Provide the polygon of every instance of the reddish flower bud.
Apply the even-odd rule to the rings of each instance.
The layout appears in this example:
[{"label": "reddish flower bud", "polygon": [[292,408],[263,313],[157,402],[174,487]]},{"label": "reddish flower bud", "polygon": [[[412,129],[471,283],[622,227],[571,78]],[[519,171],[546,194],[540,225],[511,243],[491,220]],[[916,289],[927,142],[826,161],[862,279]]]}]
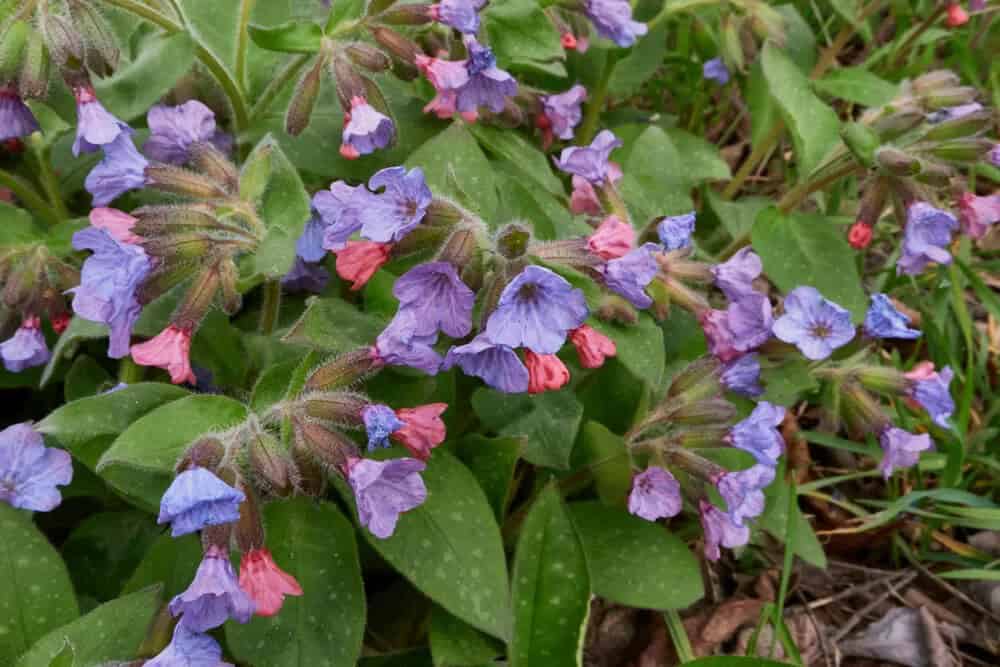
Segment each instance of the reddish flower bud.
[{"label": "reddish flower bud", "polygon": [[610,215],[599,225],[594,233],[587,238],[587,246],[590,251],[604,259],[609,260],[624,256],[633,248],[635,235],[634,229],[631,224],[624,222],[615,215]]},{"label": "reddish flower bud", "polygon": [[969,21],[969,15],[959,3],[952,3],[947,8],[947,15],[946,24],[950,27],[954,28],[959,27],[965,24]]},{"label": "reddish flower bud", "polygon": [[69,325],[71,318],[68,313],[63,312],[51,317],[50,320],[53,330],[58,334],[62,334]]},{"label": "reddish flower bud", "polygon": [[564,49],[571,50],[577,49],[578,45],[578,41],[576,37],[570,32],[566,32],[562,34],[560,41]]},{"label": "reddish flower bud", "polygon": [[851,227],[848,234],[848,240],[850,245],[856,249],[861,250],[867,247],[870,243],[872,239],[872,226],[862,221],[857,221]]},{"label": "reddish flower bud", "polygon": [[388,261],[391,248],[390,244],[365,241],[348,241],[345,247],[336,253],[336,271],[342,279],[352,281],[351,291],[360,290],[375,273]]},{"label": "reddish flower bud", "polygon": [[586,324],[569,332],[569,339],[576,348],[581,366],[592,369],[601,367],[604,363],[606,358],[616,356],[616,344],[608,337]]},{"label": "reddish flower bud", "polygon": [[554,354],[538,354],[526,349],[525,356],[525,364],[529,372],[529,381],[528,392],[532,394],[541,393],[550,390],[558,390],[568,382],[570,377],[568,370],[562,361]]},{"label": "reddish flower bud", "polygon": [[396,411],[397,418],[404,422],[404,426],[393,432],[390,437],[404,445],[416,458],[425,461],[429,458],[432,449],[444,441],[446,434],[446,428],[440,416],[449,406],[445,403],[434,403],[407,409],[400,409]]},{"label": "reddish flower bud", "polygon": [[244,554],[240,568],[239,585],[256,603],[255,614],[261,616],[273,616],[281,609],[285,595],[300,596],[304,593],[296,579],[279,568],[266,548],[260,548],[251,550]]},{"label": "reddish flower bud", "polygon": [[146,366],[156,366],[167,370],[170,374],[172,383],[179,384],[185,382],[194,384],[196,379],[190,365],[189,355],[191,343],[192,332],[170,325],[155,337],[141,344],[133,345],[131,349],[131,355],[136,364]]}]

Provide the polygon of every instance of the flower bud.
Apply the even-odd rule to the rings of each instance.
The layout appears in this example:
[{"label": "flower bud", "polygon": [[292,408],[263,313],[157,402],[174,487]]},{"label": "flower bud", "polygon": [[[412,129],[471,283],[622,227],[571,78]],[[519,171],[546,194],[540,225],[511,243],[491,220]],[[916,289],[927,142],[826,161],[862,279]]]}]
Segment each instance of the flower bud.
[{"label": "flower bud", "polygon": [[517,259],[523,257],[526,253],[531,241],[531,232],[529,228],[519,223],[510,223],[501,229],[498,233],[496,239],[497,249],[502,256],[510,260]]},{"label": "flower bud", "polygon": [[104,18],[91,3],[80,0],[68,0],[69,11],[74,25],[79,31],[83,39],[85,52],[84,57],[87,67],[102,77],[110,75],[118,65],[120,52],[117,46],[113,31]]},{"label": "flower bud", "polygon": [[285,116],[285,128],[289,135],[298,136],[309,125],[312,113],[319,95],[324,64],[324,58],[320,55],[311,67],[306,70],[300,78],[290,100]]},{"label": "flower bud", "polygon": [[[258,429],[251,437],[247,450],[248,454],[249,467],[258,483],[263,483],[266,489],[275,495],[284,496],[288,494],[293,487],[293,482],[296,475],[294,465],[289,453],[278,441],[273,435]],[[241,524],[243,519],[243,513],[241,508]],[[248,500],[252,495],[247,493]]]},{"label": "flower bud", "polygon": [[682,249],[657,254],[656,259],[664,273],[674,278],[681,280],[703,283],[711,283],[714,278],[710,264],[688,260],[689,249]]},{"label": "flower bud", "polygon": [[720,446],[725,443],[725,439],[729,428],[707,427],[692,428],[684,429],[672,436],[673,440],[682,447],[704,448]]},{"label": "flower bud", "polygon": [[171,323],[174,327],[186,331],[193,331],[198,325],[210,309],[218,289],[220,273],[216,265],[202,270],[195,277],[171,319]]},{"label": "flower bud", "polygon": [[870,168],[874,165],[874,155],[880,144],[880,140],[877,134],[869,127],[856,121],[844,125],[841,130],[841,136],[848,148],[861,164]]},{"label": "flower bud", "polygon": [[986,138],[964,138],[962,139],[955,139],[937,144],[929,149],[928,153],[947,162],[960,163],[971,163],[980,161],[989,153],[995,143]]},{"label": "flower bud", "polygon": [[880,140],[884,142],[893,140],[921,125],[925,121],[925,116],[921,111],[915,109],[895,112],[878,118],[871,125],[872,130],[876,133]]},{"label": "flower bud", "polygon": [[456,204],[448,200],[435,197],[431,202],[427,208],[422,225],[450,227],[466,219],[468,215],[466,211]]},{"label": "flower bud", "polygon": [[938,188],[943,188],[948,186],[956,173],[952,167],[935,161],[924,160],[922,164],[922,172],[915,177],[917,181]]},{"label": "flower bud", "polygon": [[165,192],[176,194],[196,199],[224,199],[228,194],[220,185],[202,174],[177,166],[162,164],[152,164],[147,166],[145,172],[149,186]]},{"label": "flower bud", "polygon": [[220,151],[213,144],[206,142],[199,142],[192,144],[189,150],[193,166],[199,171],[218,183],[226,193],[233,193],[237,191],[239,183],[239,173],[237,167]]},{"label": "flower bud", "polygon": [[957,87],[944,88],[933,90],[922,97],[923,104],[930,110],[935,110],[967,104],[975,101],[978,95],[977,88],[966,86],[955,86]]},{"label": "flower bud", "polygon": [[359,394],[347,392],[312,392],[302,397],[306,414],[310,417],[340,424],[350,427],[356,427],[362,425],[361,412],[369,403],[368,399]]},{"label": "flower bud", "polygon": [[689,364],[673,378],[666,395],[666,400],[671,403],[675,401],[684,402],[692,402],[719,396],[722,390],[720,379],[722,364],[713,356],[703,356]]},{"label": "flower bud", "polygon": [[19,20],[13,23],[0,32],[0,83],[16,79],[25,55],[25,50],[28,38],[31,32],[29,25],[24,21]]},{"label": "flower bud", "polygon": [[318,462],[312,453],[305,449],[304,442],[296,437],[293,441],[292,456],[298,475],[296,482],[296,492],[313,497],[320,497],[326,492],[327,475],[323,465]]},{"label": "flower bud", "polygon": [[367,99],[367,91],[364,80],[351,63],[343,57],[335,56],[332,60],[332,68],[336,82],[337,94],[345,114],[351,111],[353,98]]},{"label": "flower bud", "polygon": [[357,446],[351,439],[338,431],[306,419],[294,419],[293,424],[296,439],[301,445],[318,463],[329,469],[341,469],[346,463],[348,458],[358,454]]},{"label": "flower bud", "polygon": [[615,295],[604,295],[596,311],[596,316],[601,320],[607,322],[615,322],[626,325],[635,325],[638,321],[638,313],[636,309],[624,299]]},{"label": "flower bud", "polygon": [[27,98],[44,98],[47,92],[50,76],[50,56],[44,41],[33,29],[28,36],[19,83],[19,89],[22,95]]},{"label": "flower bud", "polygon": [[686,426],[715,425],[731,421],[736,415],[736,408],[726,400],[721,398],[713,398],[697,401],[684,404],[672,410],[669,415],[669,420],[674,424]]},{"label": "flower bud", "polygon": [[870,244],[873,235],[872,226],[866,222],[859,219],[850,227],[848,234],[848,241],[851,246],[858,250],[863,250]]},{"label": "flower bud", "polygon": [[786,37],[786,27],[783,15],[765,2],[754,2],[749,8],[752,30],[762,39],[768,39],[780,45],[784,45]]},{"label": "flower bud", "polygon": [[74,70],[80,69],[84,62],[84,51],[83,42],[79,34],[65,17],[44,10],[38,23],[44,41],[55,62],[62,67]]},{"label": "flower bud", "polygon": [[858,384],[851,382],[846,382],[841,385],[841,398],[840,402],[844,416],[854,427],[865,432],[878,434],[890,425],[890,422],[873,396]]},{"label": "flower bud", "polygon": [[653,280],[646,288],[647,293],[653,301],[650,312],[657,321],[663,321],[669,317],[671,304],[670,296],[664,283],[660,280]]},{"label": "flower bud", "polygon": [[178,463],[175,469],[177,474],[193,467],[199,467],[214,471],[220,464],[226,452],[225,444],[219,438],[212,436],[206,436],[199,439],[192,444]]},{"label": "flower bud", "polygon": [[438,253],[437,260],[448,262],[462,270],[473,263],[479,251],[479,247],[475,231],[467,226],[454,230],[444,243]]},{"label": "flower bud", "polygon": [[670,276],[663,276],[652,282],[658,282],[662,284],[665,292],[671,302],[676,304],[696,314],[708,309],[709,305],[705,297],[701,294],[691,289],[681,282]]},{"label": "flower bud", "polygon": [[713,481],[726,472],[724,468],[686,448],[672,447],[665,450],[664,454],[671,463],[678,466],[686,472],[694,476],[707,481]]},{"label": "flower bud", "polygon": [[390,68],[392,63],[391,58],[382,51],[367,43],[363,42],[355,42],[348,45],[345,50],[347,55],[353,63],[371,72],[381,72]]},{"label": "flower bud", "polygon": [[245,501],[240,505],[239,512],[240,518],[235,527],[234,534],[238,548],[245,554],[251,550],[261,548],[264,544],[264,530],[260,512],[259,502],[254,493],[253,489],[249,488],[244,484],[240,484],[238,489],[245,494]]},{"label": "flower bud", "polygon": [[374,40],[385,49],[400,63],[405,66],[407,70],[412,71],[411,79],[415,77],[417,73],[415,64],[417,55],[422,53],[416,43],[392,29],[382,26],[377,26],[371,29]]},{"label": "flower bud", "polygon": [[[187,262],[159,262],[152,272],[141,285],[136,295],[137,299],[141,305],[147,305],[181,283],[191,275],[192,265]],[[147,253],[155,257],[164,257],[151,252],[147,241],[143,246]]]},{"label": "flower bud", "polygon": [[918,158],[892,146],[886,146],[879,149],[875,152],[875,162],[883,169],[889,173],[896,176],[912,176],[918,174],[921,169],[921,164]]},{"label": "flower bud", "polygon": [[913,90],[920,95],[926,95],[936,90],[958,86],[960,83],[960,77],[951,70],[935,70],[917,77],[912,83]]},{"label": "flower bud", "polygon": [[330,390],[347,387],[352,385],[380,368],[382,364],[372,353],[370,348],[362,348],[342,355],[321,365],[310,373],[304,385],[304,390]]},{"label": "flower bud", "polygon": [[923,141],[936,141],[960,138],[979,134],[989,130],[993,120],[993,112],[986,108],[946,120],[930,127],[923,137]]},{"label": "flower bud", "polygon": [[219,286],[221,294],[222,311],[231,316],[236,314],[240,309],[242,302],[242,297],[238,287],[239,275],[239,268],[233,260],[228,258],[219,262]]},{"label": "flower bud", "polygon": [[865,387],[873,391],[886,394],[901,395],[908,385],[907,379],[902,372],[894,368],[874,365],[866,365],[852,370],[851,374]]},{"label": "flower bud", "polygon": [[429,4],[404,4],[392,8],[383,12],[379,16],[380,22],[390,25],[422,25],[432,21],[432,17]]}]

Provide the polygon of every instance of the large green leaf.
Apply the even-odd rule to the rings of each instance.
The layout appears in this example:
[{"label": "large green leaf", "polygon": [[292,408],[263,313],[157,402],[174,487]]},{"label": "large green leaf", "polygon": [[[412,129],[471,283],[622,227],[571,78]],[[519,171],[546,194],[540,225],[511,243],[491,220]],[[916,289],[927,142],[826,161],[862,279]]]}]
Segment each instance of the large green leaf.
[{"label": "large green leaf", "polygon": [[0,202],[0,247],[11,245],[17,245],[39,241],[44,237],[44,231],[35,225],[31,216],[26,210],[5,202]]},{"label": "large green leaf", "polygon": [[582,548],[557,491],[550,485],[536,500],[527,516],[521,529],[512,575],[512,593],[515,613],[514,635],[510,647],[510,662],[513,667],[574,667],[580,663],[583,640],[589,608],[590,591],[586,562]]},{"label": "large green leaf", "polygon": [[679,176],[693,186],[700,184],[706,181],[719,181],[731,178],[731,171],[727,163],[722,158],[716,145],[683,129],[675,127],[668,127],[665,131],[679,153],[683,158],[683,168]]},{"label": "large green leaf", "polygon": [[665,366],[665,355],[662,329],[651,317],[641,313],[638,322],[633,325],[623,325],[597,320],[593,327],[608,336],[616,343],[618,361],[638,379],[646,382],[650,387],[655,388],[659,386]]},{"label": "large green leaf", "polygon": [[114,441],[98,462],[97,470],[111,486],[128,497],[140,508],[153,511],[157,508],[163,493],[170,484],[174,467],[188,445],[204,433],[223,430],[239,423],[246,417],[245,405],[224,396],[203,394],[189,396],[162,406],[138,419]]},{"label": "large green leaf", "polygon": [[387,324],[383,319],[374,315],[361,312],[356,308],[340,298],[312,298],[300,318],[282,339],[287,342],[303,344],[322,349],[338,352],[347,352],[363,345],[374,343],[375,339]]},{"label": "large green leaf", "polygon": [[814,81],[813,85],[819,92],[852,102],[858,103],[870,107],[879,107],[888,103],[896,96],[899,86],[882,78],[863,68],[857,67],[850,67],[833,70],[822,79]]},{"label": "large green leaf", "polygon": [[171,599],[188,588],[201,561],[203,553],[199,536],[195,534],[174,538],[168,533],[160,536],[148,550],[123,587],[122,594],[132,593],[156,585],[162,586],[164,600]]},{"label": "large green leaf", "polygon": [[298,22],[292,21],[274,27],[254,25],[248,26],[248,32],[255,45],[266,50],[293,53],[315,53],[320,50],[323,33],[322,29],[319,25],[309,22]]},{"label": "large green leaf", "polygon": [[149,626],[160,606],[161,592],[160,587],[153,587],[105,603],[81,618],[53,630],[38,641],[16,662],[16,667],[49,667],[51,661],[63,651],[67,643],[72,647],[75,665],[95,666],[107,662],[133,659],[146,634]]},{"label": "large green leaf", "polygon": [[0,664],[10,665],[35,642],[46,633],[75,619],[79,612],[71,581],[62,558],[32,522],[30,513],[17,510],[4,503],[0,503],[0,612]]},{"label": "large green leaf", "polygon": [[248,664],[275,667],[324,664],[333,667],[354,667],[360,654],[365,624],[365,596],[353,527],[333,504],[302,497],[268,504],[263,510],[269,548],[278,565],[297,579],[304,591],[301,597],[286,597],[281,612],[273,617],[255,617],[246,625],[226,624],[226,636],[235,657]]},{"label": "large green leaf", "polygon": [[502,160],[515,169],[518,173],[526,176],[553,195],[564,196],[565,192],[562,183],[554,174],[549,158],[519,132],[483,124],[475,124],[468,127],[472,134],[491,155]]},{"label": "large green leaf", "polygon": [[832,109],[817,98],[811,89],[809,79],[789,58],[780,48],[769,42],[763,47],[762,58],[763,74],[784,120],[792,135],[800,178],[804,178],[812,172],[840,141],[839,134],[840,122]]},{"label": "large green leaf", "polygon": [[674,215],[689,212],[694,206],[689,192],[691,185],[684,175],[684,160],[670,138],[663,129],[653,126],[644,130],[635,141],[623,169],[625,174],[620,183],[620,189],[634,216],[633,222],[638,227],[644,227],[650,220],[667,215]]},{"label": "large green leaf", "polygon": [[855,322],[860,322],[867,308],[867,298],[861,284],[854,251],[850,247],[841,228],[820,214],[794,213],[782,215],[777,209],[771,208],[761,212],[752,229],[752,246],[761,258],[766,276],[782,290],[787,292],[799,286],[812,286],[819,290],[824,296],[850,311]]},{"label": "large green leaf", "polygon": [[476,478],[487,497],[493,510],[498,523],[502,522],[509,500],[514,471],[524,445],[523,438],[487,438],[477,434],[470,434],[461,440],[453,451],[468,468]]},{"label": "large green leaf", "polygon": [[605,506],[598,502],[579,502],[569,505],[570,515],[582,543],[591,580],[591,591],[612,601],[632,607],[655,609],[683,609],[698,600],[703,594],[701,572],[697,561],[683,542],[661,525],[643,520],[622,510]]},{"label": "large green leaf", "polygon": [[77,593],[102,601],[107,601],[117,596],[121,591],[123,582],[130,576],[162,530],[148,514],[133,510],[127,511],[101,512],[90,516],[78,525],[66,540],[61,549],[72,577]]},{"label": "large green leaf", "polygon": [[491,664],[496,657],[503,654],[503,644],[496,639],[481,632],[436,605],[432,611],[429,639],[434,665],[441,667],[458,667],[473,665]]},{"label": "large green leaf", "polygon": [[611,77],[608,84],[608,92],[617,97],[627,97],[638,93],[645,82],[652,77],[663,63],[667,50],[667,26],[665,22],[658,27],[644,36],[629,50],[627,55],[616,63]]},{"label": "large green leaf", "polygon": [[509,638],[511,625],[507,569],[500,532],[486,497],[473,476],[458,460],[445,451],[437,449],[422,476],[428,491],[426,503],[402,515],[393,536],[384,540],[373,537],[366,529],[362,531],[376,551],[418,589],[455,616],[481,630],[501,639]]},{"label": "large green leaf", "polygon": [[574,467],[587,467],[595,482],[597,493],[606,505],[624,507],[632,480],[631,460],[623,437],[612,432],[601,423],[594,421],[586,421],[581,429],[578,448],[574,451]]},{"label": "large green leaf", "polygon": [[480,215],[487,223],[496,223],[494,217],[498,201],[492,167],[475,139],[463,123],[455,121],[452,125],[420,146],[406,161],[407,168],[421,167],[428,185],[434,194],[450,198]]},{"label": "large green leaf", "polygon": [[477,389],[471,398],[473,408],[486,429],[503,436],[525,438],[525,445],[522,455],[524,459],[535,464],[561,469],[567,469],[583,411],[580,403],[571,391],[565,390],[534,395],[522,394],[509,394],[485,388]]},{"label": "large green leaf", "polygon": [[91,468],[95,467],[99,458],[115,438],[139,418],[162,405],[189,395],[187,391],[177,386],[159,383],[138,383],[113,392],[83,398],[66,404],[57,409],[36,425],[36,430],[55,439],[78,459]]},{"label": "large green leaf", "polygon": [[495,0],[482,12],[483,22],[490,44],[500,66],[514,70],[525,69],[548,70],[547,66],[559,63],[564,58],[564,51],[560,43],[560,35],[537,2],[530,0]]},{"label": "large green leaf", "polygon": [[743,197],[736,201],[726,200],[709,187],[706,191],[706,200],[711,210],[728,233],[735,239],[749,233],[759,213],[766,208],[773,205],[774,201],[768,198],[755,196]]}]

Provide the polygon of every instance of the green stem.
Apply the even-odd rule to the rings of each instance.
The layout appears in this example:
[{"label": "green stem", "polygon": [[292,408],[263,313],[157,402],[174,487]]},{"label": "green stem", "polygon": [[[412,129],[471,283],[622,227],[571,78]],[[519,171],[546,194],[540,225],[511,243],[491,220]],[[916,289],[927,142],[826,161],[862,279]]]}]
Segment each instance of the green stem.
[{"label": "green stem", "polygon": [[278,323],[281,297],[281,288],[280,281],[276,279],[272,279],[265,282],[262,288],[263,299],[261,309],[261,314],[259,322],[259,329],[260,333],[267,335],[271,334]]},{"label": "green stem", "polygon": [[285,86],[298,75],[303,66],[307,64],[313,56],[312,54],[301,54],[287,61],[286,65],[275,77],[271,79],[250,111],[250,120],[255,120],[268,110],[271,104]]},{"label": "green stem", "polygon": [[[247,104],[239,84],[219,58],[196,40],[196,56],[218,81],[226,94],[233,109],[235,133],[238,137],[249,125],[249,116]],[[104,0],[107,4],[120,8],[144,19],[160,27],[169,34],[185,31],[185,27],[159,12],[136,0]]]},{"label": "green stem", "polygon": [[40,136],[34,135],[31,140],[32,149],[37,165],[38,177],[52,207],[61,220],[68,220],[71,216],[63,200],[58,181],[51,166],[49,149],[44,146]]},{"label": "green stem", "polygon": [[720,4],[720,0],[679,0],[681,1],[665,2],[663,8],[654,18],[647,22],[647,33],[652,33],[661,23],[674,14],[684,11],[689,11],[698,7],[707,5]]},{"label": "green stem", "polygon": [[38,217],[51,225],[57,225],[62,219],[59,215],[35,190],[31,183],[17,175],[0,169],[0,186],[10,189],[19,200]]},{"label": "green stem", "polygon": [[245,88],[247,86],[246,73],[246,66],[248,54],[249,42],[248,26],[251,14],[256,4],[256,0],[240,0],[239,18],[237,29],[237,44],[235,68],[235,78],[238,83]]},{"label": "green stem", "polygon": [[124,356],[119,363],[119,373],[118,377],[119,381],[128,384],[134,384],[142,381],[145,372],[145,368],[135,363],[130,356]]},{"label": "green stem", "polygon": [[830,173],[812,181],[806,182],[794,188],[783,196],[776,206],[783,213],[787,213],[793,210],[811,194],[854,172],[860,166],[852,158],[848,163],[834,169]]},{"label": "green stem", "polygon": [[777,143],[784,128],[783,121],[777,120],[769,132],[752,151],[723,191],[721,196],[726,200],[732,200],[740,190],[745,181],[758,166],[761,161],[768,155]]},{"label": "green stem", "polygon": [[591,93],[578,134],[579,144],[584,145],[589,144],[593,139],[596,132],[601,112],[607,96],[607,89],[618,58],[612,52],[608,52],[600,78],[596,86]]}]

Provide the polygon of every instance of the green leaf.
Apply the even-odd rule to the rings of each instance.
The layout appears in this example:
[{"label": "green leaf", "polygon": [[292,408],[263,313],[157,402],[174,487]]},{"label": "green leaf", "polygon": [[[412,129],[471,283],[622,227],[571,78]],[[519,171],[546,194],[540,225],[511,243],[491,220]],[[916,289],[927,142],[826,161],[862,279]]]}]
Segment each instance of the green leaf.
[{"label": "green leaf", "polygon": [[292,267],[295,255],[295,243],[310,216],[310,198],[303,185],[297,169],[288,159],[273,137],[267,134],[257,145],[248,160],[255,161],[259,152],[270,153],[270,178],[258,207],[258,211],[267,229],[265,237],[254,254],[254,266],[257,273],[269,278],[280,278]]},{"label": "green leaf", "polygon": [[563,60],[565,56],[560,41],[559,33],[537,3],[531,0],[500,0],[490,3],[482,13],[483,23],[491,46],[501,67],[514,70],[527,68],[532,69]]},{"label": "green leaf", "polygon": [[701,572],[697,561],[682,541],[662,526],[631,515],[623,510],[605,506],[598,502],[577,502],[569,505],[569,512],[582,544],[591,580],[591,591],[614,602],[634,607],[652,609],[682,609],[694,603],[703,595]]},{"label": "green leaf", "polygon": [[354,531],[350,523],[332,503],[301,497],[267,504],[263,510],[269,548],[277,564],[297,579],[303,590],[303,596],[286,597],[281,612],[273,617],[254,616],[247,625],[226,624],[226,636],[234,656],[242,663],[275,667],[324,664],[333,667],[354,667],[360,655],[365,623],[365,597]]},{"label": "green leaf", "polygon": [[73,579],[75,589],[81,596],[86,595],[101,601],[107,601],[117,596],[121,591],[122,582],[133,572],[162,530],[147,513],[131,511],[103,512],[91,515],[77,526],[63,544],[61,550]]},{"label": "green leaf", "polygon": [[894,99],[898,91],[899,86],[880,77],[861,67],[849,67],[833,70],[822,79],[813,81],[814,88],[820,92],[828,95],[870,107],[881,107]]},{"label": "green leaf", "polygon": [[839,142],[840,122],[833,110],[817,98],[811,89],[809,78],[777,47],[768,41],[763,48],[762,57],[763,74],[769,86],[771,93],[792,136],[800,179],[807,177],[821,162]]},{"label": "green leaf", "polygon": [[0,247],[11,245],[18,245],[40,241],[44,235],[44,231],[35,225],[31,216],[26,210],[4,202],[0,202]]},{"label": "green leaf", "polygon": [[428,185],[435,195],[450,198],[480,215],[486,222],[495,224],[494,216],[498,202],[492,167],[476,141],[463,123],[456,121],[445,130],[421,145],[406,161],[407,168],[421,167]]},{"label": "green leaf", "polygon": [[861,284],[854,252],[848,244],[842,229],[820,214],[796,213],[784,215],[774,208],[761,211],[752,231],[752,246],[762,259],[765,275],[785,293],[799,286],[813,286],[827,298],[850,311],[855,323],[862,321],[869,303]]},{"label": "green leaf", "polygon": [[72,238],[75,233],[91,225],[86,217],[61,222],[51,227],[45,237],[44,241],[50,252],[59,257],[65,257],[76,252],[72,246]]},{"label": "green leaf", "polygon": [[586,421],[581,430],[579,442],[574,458],[574,467],[587,466],[594,479],[598,495],[606,505],[624,507],[627,496],[631,487],[632,479],[631,461],[623,438],[607,429],[603,424],[595,421]]},{"label": "green leaf", "polygon": [[778,366],[763,368],[761,374],[761,379],[765,389],[763,400],[779,405],[790,407],[800,400],[804,394],[815,390],[818,386],[818,382],[812,373],[809,363],[801,359],[792,359],[783,362]]},{"label": "green leaf", "polygon": [[664,22],[651,32],[640,38],[638,42],[628,50],[628,54],[616,63],[611,77],[608,84],[608,92],[616,97],[626,98],[638,93],[645,82],[652,77],[663,64],[664,57],[667,51],[667,24]]},{"label": "green leaf", "polygon": [[512,667],[532,667],[539,664],[548,667],[574,667],[580,664],[590,600],[587,565],[582,548],[556,489],[550,485],[539,496],[532,506],[521,528],[513,569],[512,591],[515,614],[513,639],[510,646],[510,663]]},{"label": "green leaf", "polygon": [[638,322],[633,325],[623,325],[595,320],[593,327],[608,336],[616,343],[618,361],[637,378],[645,382],[652,388],[658,387],[662,378],[665,365],[665,355],[662,328],[647,314],[640,314]]},{"label": "green leaf", "polygon": [[726,656],[719,656],[715,657],[707,657],[684,663],[685,667],[789,667],[789,663],[780,662],[766,659],[752,657]]},{"label": "green leaf", "polygon": [[858,0],[829,0],[831,6],[846,22],[854,26],[866,41],[871,41],[872,37],[872,31],[868,21],[862,21],[856,20],[860,13],[860,6]]},{"label": "green leaf", "polygon": [[97,665],[109,661],[133,658],[146,635],[148,628],[160,606],[161,596],[159,587],[154,587],[105,603],[84,616],[68,624],[53,630],[42,638],[16,662],[16,667],[49,667],[52,660],[62,652],[67,641],[74,647],[76,665]]},{"label": "green leaf", "polygon": [[36,425],[36,430],[43,434],[54,438],[77,458],[91,468],[97,466],[97,461],[113,440],[139,418],[160,406],[187,396],[189,392],[177,386],[159,383],[138,383],[114,392],[83,398],[66,404],[57,409]]},{"label": "green leaf", "polygon": [[725,200],[710,188],[706,188],[706,196],[707,202],[712,211],[732,238],[738,238],[749,232],[760,212],[774,204],[770,198],[753,196],[743,197],[736,201]]},{"label": "green leaf", "polygon": [[574,221],[564,202],[529,180],[520,172],[505,164],[500,164],[495,174],[500,198],[496,219],[505,221],[512,220],[530,221],[534,238],[541,240],[553,240],[592,233],[593,230],[582,221]]},{"label": "green leaf", "polygon": [[250,400],[250,409],[258,414],[264,412],[270,407],[285,398],[291,380],[302,360],[291,360],[268,367],[260,376],[254,386]]},{"label": "green leaf", "polygon": [[487,152],[505,162],[519,173],[526,176],[552,194],[558,196],[566,196],[562,183],[552,170],[551,164],[546,155],[520,133],[512,130],[477,123],[467,128]]},{"label": "green leaf", "polygon": [[290,53],[315,53],[320,50],[323,32],[320,26],[314,23],[297,21],[293,21],[271,27],[250,24],[248,28],[248,32],[255,45],[266,50]]},{"label": "green leaf", "polygon": [[322,349],[338,352],[345,352],[361,346],[372,344],[387,324],[382,318],[358,311],[354,306],[339,298],[311,298],[303,314],[282,339],[287,342],[303,344]]},{"label": "green leaf", "polygon": [[195,365],[211,371],[213,384],[223,387],[241,386],[246,376],[249,358],[243,344],[243,332],[232,324],[229,318],[220,310],[212,310],[202,321],[194,337],[189,357]]},{"label": "green leaf", "polygon": [[169,486],[175,465],[186,449],[198,436],[208,432],[224,430],[241,422],[246,416],[246,406],[225,396],[202,394],[185,397],[164,405],[141,417],[119,436],[99,460],[96,471],[114,488],[128,497],[136,505],[143,509],[155,511],[165,490]]},{"label": "green leaf", "polygon": [[160,536],[147,551],[142,560],[133,572],[122,590],[122,594],[129,594],[156,585],[162,586],[164,599],[168,600],[187,589],[202,559],[203,554],[200,539],[196,533],[175,538],[168,533]]},{"label": "green leaf", "polygon": [[481,632],[436,605],[432,612],[430,624],[429,639],[434,665],[441,667],[459,667],[469,665],[491,664],[496,657],[503,654],[503,644],[496,639]]},{"label": "green leaf", "polygon": [[534,464],[560,469],[567,469],[582,415],[582,406],[572,392],[567,390],[543,393],[539,395],[508,394],[485,388],[475,390],[471,400],[473,408],[486,429],[502,436],[525,438],[525,445],[522,455],[524,459]]},{"label": "green leaf", "polygon": [[646,129],[636,140],[623,169],[625,175],[620,183],[621,193],[633,213],[635,226],[642,228],[653,218],[689,212],[694,207],[689,193],[690,184],[683,175],[683,160],[670,138],[663,129],[653,126]]},{"label": "green leaf", "polygon": [[71,351],[75,349],[77,343],[84,340],[105,338],[109,335],[107,326],[77,317],[74,317],[67,328],[61,335],[52,350],[51,358],[45,367],[41,376],[40,385],[44,388],[53,377],[58,363]]},{"label": "green leaf", "polygon": [[676,127],[670,127],[665,130],[679,154],[683,156],[683,168],[678,175],[693,187],[707,181],[718,181],[730,179],[732,175],[728,164],[722,159],[717,146],[696,135]]},{"label": "green leaf", "polygon": [[126,122],[142,116],[168,92],[175,86],[180,79],[189,73],[195,61],[196,42],[184,31],[168,36],[156,36],[147,38],[143,43],[136,59],[121,66],[110,77],[94,80],[94,86],[100,100],[109,111]]},{"label": "green leaf", "polygon": [[471,625],[500,639],[509,638],[511,621],[506,562],[500,532],[487,499],[471,473],[455,457],[438,448],[422,475],[428,491],[426,502],[401,516],[394,535],[385,540],[377,539],[366,530],[361,530],[375,550],[418,589],[448,611]]},{"label": "green leaf", "polygon": [[101,388],[111,388],[115,383],[109,373],[95,360],[89,356],[85,355],[76,358],[67,373],[64,382],[64,396],[67,403],[83,398],[90,397],[98,393]]},{"label": "green leaf", "polygon": [[769,133],[776,122],[780,120],[778,108],[772,96],[769,83],[765,77],[761,62],[758,58],[751,66],[747,84],[747,101],[750,112],[751,140],[754,148],[758,147]]},{"label": "green leaf", "polygon": [[0,503],[0,571],[3,575],[0,579],[0,628],[0,664],[9,665],[43,635],[77,618],[79,610],[67,569],[60,555],[32,522],[30,513],[17,510],[4,503]]},{"label": "green leaf", "polygon": [[[781,475],[777,475],[777,480],[765,489],[766,509],[758,520],[758,525],[781,542],[785,542],[786,534],[789,518],[789,493],[792,491]],[[819,542],[810,524],[802,514],[796,502],[792,507],[793,515],[790,519],[794,522],[793,541],[786,546],[805,561],[819,568],[825,568],[827,562],[823,547]]]},{"label": "green leaf", "polygon": [[457,445],[454,452],[476,478],[488,499],[498,523],[502,522],[508,503],[515,468],[524,444],[523,438],[487,438],[477,434],[468,434]]},{"label": "green leaf", "polygon": [[70,642],[67,640],[60,651],[50,662],[48,667],[73,667],[75,662],[75,650]]}]

